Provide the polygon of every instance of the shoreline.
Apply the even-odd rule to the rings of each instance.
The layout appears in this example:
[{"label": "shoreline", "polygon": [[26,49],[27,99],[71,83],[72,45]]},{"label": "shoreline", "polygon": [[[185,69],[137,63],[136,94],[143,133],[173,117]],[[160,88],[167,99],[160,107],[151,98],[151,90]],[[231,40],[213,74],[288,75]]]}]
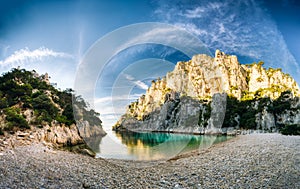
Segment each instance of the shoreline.
[{"label": "shoreline", "polygon": [[209,147],[201,150],[193,150],[189,152],[184,152],[186,153],[179,154],[173,157],[166,161],[174,161],[185,158],[188,158],[209,152],[210,150],[219,146],[220,145],[222,147],[229,144],[226,143],[230,143],[234,141],[234,140],[238,140],[239,139],[238,137],[242,135],[236,135],[232,137],[233,138],[228,139],[225,141],[213,144]]},{"label": "shoreline", "polygon": [[191,132],[183,131],[171,130],[173,131],[165,130],[145,130],[133,129],[131,130],[124,128],[120,129],[113,129],[112,131],[117,133],[118,132],[134,132],[139,133],[137,132],[144,133],[163,133],[178,134],[197,135],[216,136],[236,136],[250,134],[272,134],[272,133],[276,134],[280,134],[280,132],[279,131],[275,132],[268,132],[263,130],[259,130],[247,129],[248,130],[235,129],[230,132],[224,132],[208,133],[204,133],[192,131]]},{"label": "shoreline", "polygon": [[32,144],[28,146],[22,146],[0,152],[0,188],[44,188],[113,188],[117,187],[148,188],[227,188],[231,187],[236,188],[258,188],[262,187],[277,188],[300,188],[300,183],[299,179],[300,175],[300,136],[286,136],[279,134],[250,134],[248,135],[240,135],[224,142],[216,144],[203,151],[195,151],[173,160],[152,162],[143,162],[96,158],[64,151],[56,150],[40,144]]}]

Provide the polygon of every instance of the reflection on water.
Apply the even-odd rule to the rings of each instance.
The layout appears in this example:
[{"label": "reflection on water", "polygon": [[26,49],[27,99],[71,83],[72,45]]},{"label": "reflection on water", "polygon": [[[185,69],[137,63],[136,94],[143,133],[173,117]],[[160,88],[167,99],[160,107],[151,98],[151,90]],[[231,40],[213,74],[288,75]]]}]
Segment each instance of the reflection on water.
[{"label": "reflection on water", "polygon": [[112,137],[106,136],[99,140],[92,142],[88,142],[93,146],[89,146],[97,153],[97,157],[112,158],[122,159],[141,160],[149,160],[168,159],[173,157],[181,153],[199,149],[199,150],[210,147],[212,145],[226,140],[231,137],[225,136],[218,136],[196,135],[183,134],[163,133],[142,133],[127,131],[120,131],[113,133],[119,141],[115,141],[110,138]]}]

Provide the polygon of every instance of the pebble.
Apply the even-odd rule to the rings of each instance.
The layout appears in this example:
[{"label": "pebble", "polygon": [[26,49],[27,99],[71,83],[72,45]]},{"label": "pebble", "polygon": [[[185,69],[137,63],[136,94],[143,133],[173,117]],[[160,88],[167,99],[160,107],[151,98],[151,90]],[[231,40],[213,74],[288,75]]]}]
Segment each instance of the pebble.
[{"label": "pebble", "polygon": [[46,146],[41,143],[15,147],[14,149],[4,149],[0,154],[0,188],[262,188],[300,188],[300,172],[297,157],[300,145],[300,136],[285,136],[278,134],[252,134],[248,135],[242,135],[221,144],[216,144],[204,153],[195,152],[195,155],[186,156],[175,161],[147,162],[140,162],[120,160],[105,160],[100,158],[96,159],[86,155],[71,153],[71,152],[55,150]]}]

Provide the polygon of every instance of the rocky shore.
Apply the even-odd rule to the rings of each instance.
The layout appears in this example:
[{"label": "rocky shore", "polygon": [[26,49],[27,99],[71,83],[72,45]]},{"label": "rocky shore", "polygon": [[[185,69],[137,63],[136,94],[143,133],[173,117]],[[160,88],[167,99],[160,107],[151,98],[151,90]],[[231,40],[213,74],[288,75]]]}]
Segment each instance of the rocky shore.
[{"label": "rocky shore", "polygon": [[64,151],[58,151],[41,144],[33,144],[4,150],[0,152],[0,188],[300,188],[300,136],[285,136],[278,134],[252,134],[248,135],[241,135],[228,141],[215,145],[204,151],[196,151],[173,159],[168,161],[154,162],[136,162],[132,161],[95,159],[91,157]]}]

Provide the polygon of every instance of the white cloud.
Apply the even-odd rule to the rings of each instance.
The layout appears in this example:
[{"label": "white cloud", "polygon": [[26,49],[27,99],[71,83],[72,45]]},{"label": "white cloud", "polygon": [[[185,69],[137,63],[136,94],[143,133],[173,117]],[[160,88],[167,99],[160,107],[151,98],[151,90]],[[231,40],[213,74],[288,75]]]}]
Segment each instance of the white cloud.
[{"label": "white cloud", "polygon": [[147,90],[148,89],[148,85],[143,82],[139,80],[133,82],[140,88],[144,90]]},{"label": "white cloud", "polygon": [[191,23],[175,23],[175,26],[182,28],[183,28],[188,31],[198,36],[203,35],[208,35],[208,32],[205,30],[203,30],[196,26],[195,24]]},{"label": "white cloud", "polygon": [[182,14],[186,17],[189,18],[200,18],[203,16],[200,14],[205,12],[205,8],[201,7],[196,7],[195,9],[191,10],[187,10],[185,14]]},{"label": "white cloud", "polygon": [[100,103],[105,103],[113,101],[119,101],[130,100],[134,100],[138,98],[142,95],[144,94],[131,94],[133,95],[128,95],[112,96],[107,96],[98,98],[97,97],[94,101],[95,104]]},{"label": "white cloud", "polygon": [[225,31],[226,31],[223,23],[220,23],[219,25],[219,29],[220,33],[225,33]]},{"label": "white cloud", "polygon": [[212,2],[207,5],[213,9],[218,9],[223,8],[221,7],[225,4],[218,2]]},{"label": "white cloud", "polygon": [[126,79],[131,81],[134,80],[134,76],[133,78],[132,76],[127,74],[122,74],[124,75]]},{"label": "white cloud", "polygon": [[47,57],[66,58],[73,58],[73,56],[69,54],[61,52],[56,52],[50,49],[44,47],[40,47],[40,48],[33,50],[31,50],[27,48],[16,51],[11,55],[4,59],[5,60],[0,61],[0,66],[4,66],[11,65],[13,66],[18,65],[22,65],[25,63],[26,63],[34,61],[40,61]]},{"label": "white cloud", "polygon": [[127,80],[128,80],[133,83],[141,89],[146,90],[148,89],[148,85],[145,83],[139,80],[134,80],[136,79],[132,76],[127,74],[123,74]]}]

